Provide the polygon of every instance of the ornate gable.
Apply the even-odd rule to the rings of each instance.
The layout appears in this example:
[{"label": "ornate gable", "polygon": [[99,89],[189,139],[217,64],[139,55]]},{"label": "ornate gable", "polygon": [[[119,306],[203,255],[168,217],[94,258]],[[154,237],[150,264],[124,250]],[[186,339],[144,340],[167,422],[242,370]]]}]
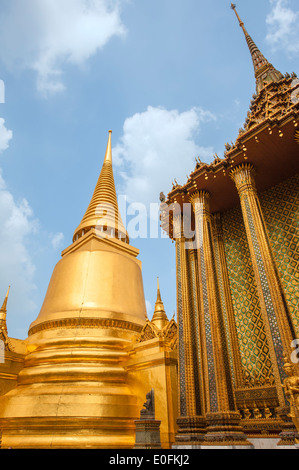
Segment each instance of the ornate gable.
[{"label": "ornate gable", "polygon": [[154,326],[148,318],[139,336],[136,340],[136,342],[144,342],[155,338],[159,336],[159,332],[158,328]]}]

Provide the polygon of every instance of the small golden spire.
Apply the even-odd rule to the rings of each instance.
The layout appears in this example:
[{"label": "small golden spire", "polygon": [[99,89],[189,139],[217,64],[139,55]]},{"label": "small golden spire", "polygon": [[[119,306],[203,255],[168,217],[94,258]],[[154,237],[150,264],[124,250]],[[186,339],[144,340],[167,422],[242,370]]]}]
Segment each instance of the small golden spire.
[{"label": "small golden spire", "polygon": [[100,233],[101,232],[112,238],[117,238],[129,243],[129,237],[122,221],[118,206],[113,173],[112,160],[111,129],[109,131],[108,141],[104,160],[101,172],[90,203],[80,224],[74,232],[73,241],[75,241],[91,229],[94,228]]},{"label": "small golden spire", "polygon": [[169,323],[168,317],[167,316],[165,312],[164,305],[162,301],[161,296],[159,281],[159,279],[157,276],[157,298],[155,306],[154,315],[153,313],[152,323],[153,323],[161,330],[163,329],[165,325]]},{"label": "small golden spire", "polygon": [[1,317],[1,313],[5,313],[6,316],[7,308],[7,304],[10,288],[10,287],[9,285],[7,293],[4,300],[3,304],[0,310],[0,319]]},{"label": "small golden spire", "polygon": [[160,288],[159,281],[159,277],[157,277],[157,301],[158,301],[162,302],[161,297]]},{"label": "small golden spire", "polygon": [[10,285],[1,308],[0,311],[0,340],[1,338],[4,340],[5,348],[11,351],[13,349],[11,345],[10,340],[8,336],[7,321],[6,322],[7,310],[7,305],[10,288]]},{"label": "small golden spire", "polygon": [[8,335],[6,319],[7,313],[7,303],[10,289],[10,285],[9,287],[6,295],[2,306],[0,310],[0,331],[5,334],[4,335],[7,341],[7,333]]}]

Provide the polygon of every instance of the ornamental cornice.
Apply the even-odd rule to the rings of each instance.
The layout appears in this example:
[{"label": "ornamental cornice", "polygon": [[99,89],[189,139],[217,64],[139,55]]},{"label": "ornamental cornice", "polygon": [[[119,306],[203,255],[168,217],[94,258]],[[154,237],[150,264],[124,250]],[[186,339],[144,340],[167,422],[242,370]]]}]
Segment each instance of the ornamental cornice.
[{"label": "ornamental cornice", "polygon": [[140,333],[143,327],[135,323],[122,320],[105,318],[63,318],[65,319],[53,320],[47,321],[34,326],[28,331],[28,337],[40,331],[59,328],[103,328],[108,329],[108,328],[129,330],[130,331],[134,331]]}]

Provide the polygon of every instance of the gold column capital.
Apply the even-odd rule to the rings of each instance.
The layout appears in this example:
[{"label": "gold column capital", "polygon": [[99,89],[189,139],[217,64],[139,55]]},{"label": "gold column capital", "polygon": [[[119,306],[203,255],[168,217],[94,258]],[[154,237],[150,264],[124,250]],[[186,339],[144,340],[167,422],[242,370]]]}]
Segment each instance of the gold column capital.
[{"label": "gold column capital", "polygon": [[200,191],[196,191],[189,196],[189,201],[191,202],[195,216],[202,215],[205,213],[208,215],[210,214],[210,205],[209,203],[211,196],[209,192],[205,190],[198,190]]},{"label": "gold column capital", "polygon": [[182,237],[183,232],[182,219],[182,214],[178,214],[173,216],[172,224],[173,226],[173,238],[176,239],[181,239]]},{"label": "gold column capital", "polygon": [[189,195],[189,201],[193,204],[195,204],[197,202],[201,203],[205,203],[209,201],[211,196],[209,192],[205,190],[198,190]]},{"label": "gold column capital", "polygon": [[250,163],[247,163],[239,165],[230,171],[230,175],[231,179],[235,182],[237,189],[240,194],[247,191],[252,191],[256,192],[255,182],[255,178],[256,172],[255,167]]}]

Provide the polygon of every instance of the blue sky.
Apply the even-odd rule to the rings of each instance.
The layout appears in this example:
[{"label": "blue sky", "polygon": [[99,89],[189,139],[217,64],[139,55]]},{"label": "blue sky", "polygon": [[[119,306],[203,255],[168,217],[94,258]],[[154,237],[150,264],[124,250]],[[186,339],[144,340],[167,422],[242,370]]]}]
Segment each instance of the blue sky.
[{"label": "blue sky", "polygon": [[[160,191],[169,192],[174,177],[183,184],[195,165],[195,156],[207,162],[212,161],[214,152],[222,157],[225,143],[235,140],[244,122],[255,87],[252,63],[244,37],[228,1],[220,0],[109,0],[0,0],[0,77],[6,88],[0,107],[0,298],[4,298],[8,285],[11,289],[8,307],[8,328],[10,337],[26,338],[29,325],[38,315],[55,264],[59,261],[61,251],[71,244],[73,232],[80,222],[91,198],[103,161],[109,129],[113,130],[114,173],[118,194],[127,196],[128,201],[142,203],[149,211],[150,203],[158,203]],[[297,0],[238,0],[237,8],[249,32],[268,60],[283,73],[298,72],[299,42],[298,24],[299,13]],[[145,294],[151,318],[156,297],[156,277],[159,276],[162,297],[169,319],[176,309],[175,262],[174,244],[167,238],[149,238],[149,230],[146,238],[131,238],[131,244],[140,249]],[[126,215],[128,223],[134,217]]]}]

